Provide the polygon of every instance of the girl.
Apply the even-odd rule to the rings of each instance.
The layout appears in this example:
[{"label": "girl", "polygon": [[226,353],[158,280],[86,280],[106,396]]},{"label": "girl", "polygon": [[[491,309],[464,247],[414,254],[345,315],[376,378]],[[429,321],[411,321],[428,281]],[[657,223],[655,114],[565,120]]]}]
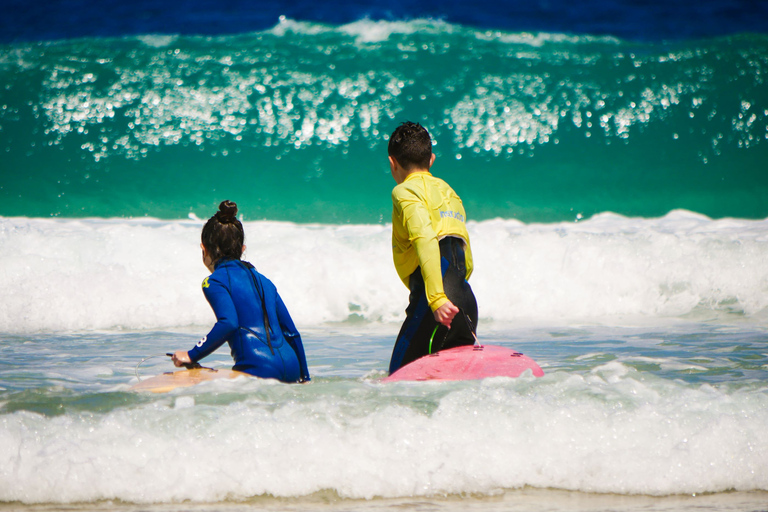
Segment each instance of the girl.
[{"label": "girl", "polygon": [[310,378],[300,335],[274,285],[257,271],[251,264],[240,259],[244,249],[244,232],[241,222],[236,219],[237,205],[230,201],[222,201],[217,213],[209,219],[202,230],[201,243],[203,263],[213,273],[202,282],[203,291],[217,318],[217,322],[208,334],[191,351],[176,351],[171,358],[177,367],[196,362],[212,353],[225,342],[229,343],[235,364],[233,370],[245,372],[261,378],[274,378],[284,382],[307,382]]}]

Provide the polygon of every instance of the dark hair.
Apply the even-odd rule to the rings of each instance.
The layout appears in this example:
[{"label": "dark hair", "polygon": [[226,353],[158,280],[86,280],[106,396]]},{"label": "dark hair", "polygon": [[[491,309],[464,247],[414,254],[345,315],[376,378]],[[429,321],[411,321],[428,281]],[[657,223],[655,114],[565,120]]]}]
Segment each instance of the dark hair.
[{"label": "dark hair", "polygon": [[238,209],[236,203],[226,200],[220,203],[218,212],[208,220],[202,230],[201,239],[213,263],[223,258],[230,259],[240,259],[244,242],[244,232],[242,224],[236,217]]},{"label": "dark hair", "polygon": [[432,145],[430,136],[426,129],[419,124],[408,121],[397,127],[390,137],[388,145],[388,154],[396,160],[405,170],[409,171],[414,168],[429,169],[432,156]]}]

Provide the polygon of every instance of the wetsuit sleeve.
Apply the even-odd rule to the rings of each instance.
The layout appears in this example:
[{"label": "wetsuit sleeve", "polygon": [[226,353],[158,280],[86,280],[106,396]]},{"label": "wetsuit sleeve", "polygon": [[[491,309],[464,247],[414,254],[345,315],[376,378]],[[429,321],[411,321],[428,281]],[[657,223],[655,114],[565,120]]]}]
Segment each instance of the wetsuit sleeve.
[{"label": "wetsuit sleeve", "polygon": [[444,292],[442,279],[441,260],[438,237],[432,225],[430,214],[425,204],[416,193],[404,187],[392,196],[396,199],[396,206],[402,210],[402,216],[409,239],[416,252],[424,281],[427,300],[433,312],[449,300]]},{"label": "wetsuit sleeve", "polygon": [[211,354],[227,341],[237,330],[239,325],[236,310],[230,294],[224,285],[210,276],[203,281],[203,291],[216,316],[217,321],[207,336],[200,340],[194,348],[188,353],[191,361],[196,362]]},{"label": "wetsuit sleeve", "polygon": [[469,243],[465,243],[465,259],[466,275],[465,279],[468,280],[472,273],[473,269],[473,261],[471,249]]},{"label": "wetsuit sleeve", "polygon": [[286,307],[279,294],[276,293],[276,305],[278,320],[284,337],[296,354],[299,362],[302,382],[310,381],[310,377],[309,373],[302,341],[299,333]]}]

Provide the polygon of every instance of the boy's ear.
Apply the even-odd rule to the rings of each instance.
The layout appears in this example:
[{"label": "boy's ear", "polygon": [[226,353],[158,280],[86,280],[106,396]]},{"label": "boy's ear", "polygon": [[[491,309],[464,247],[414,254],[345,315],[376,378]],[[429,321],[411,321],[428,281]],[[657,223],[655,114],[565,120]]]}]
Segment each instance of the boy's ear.
[{"label": "boy's ear", "polygon": [[437,156],[433,153],[432,153],[430,162],[429,167],[430,168],[431,168],[435,161],[436,157]]},{"label": "boy's ear", "polygon": [[398,166],[398,162],[397,161],[394,157],[390,156],[388,158],[389,160],[391,171],[394,173]]}]

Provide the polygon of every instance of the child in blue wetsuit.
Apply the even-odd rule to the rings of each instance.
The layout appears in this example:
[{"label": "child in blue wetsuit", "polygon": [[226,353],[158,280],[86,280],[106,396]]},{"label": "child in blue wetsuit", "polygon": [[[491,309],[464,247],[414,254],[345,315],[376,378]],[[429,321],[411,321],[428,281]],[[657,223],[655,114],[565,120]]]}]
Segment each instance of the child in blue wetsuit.
[{"label": "child in blue wetsuit", "polygon": [[217,213],[206,222],[201,235],[204,265],[213,273],[202,284],[203,291],[218,320],[206,337],[201,339],[191,351],[176,351],[171,358],[177,367],[203,359],[225,343],[229,343],[235,364],[233,370],[245,372],[261,378],[273,378],[285,382],[305,382],[311,380],[300,335],[274,285],[250,264],[240,259],[244,248],[244,232],[241,222],[236,219],[237,205],[230,201],[222,201]]}]

